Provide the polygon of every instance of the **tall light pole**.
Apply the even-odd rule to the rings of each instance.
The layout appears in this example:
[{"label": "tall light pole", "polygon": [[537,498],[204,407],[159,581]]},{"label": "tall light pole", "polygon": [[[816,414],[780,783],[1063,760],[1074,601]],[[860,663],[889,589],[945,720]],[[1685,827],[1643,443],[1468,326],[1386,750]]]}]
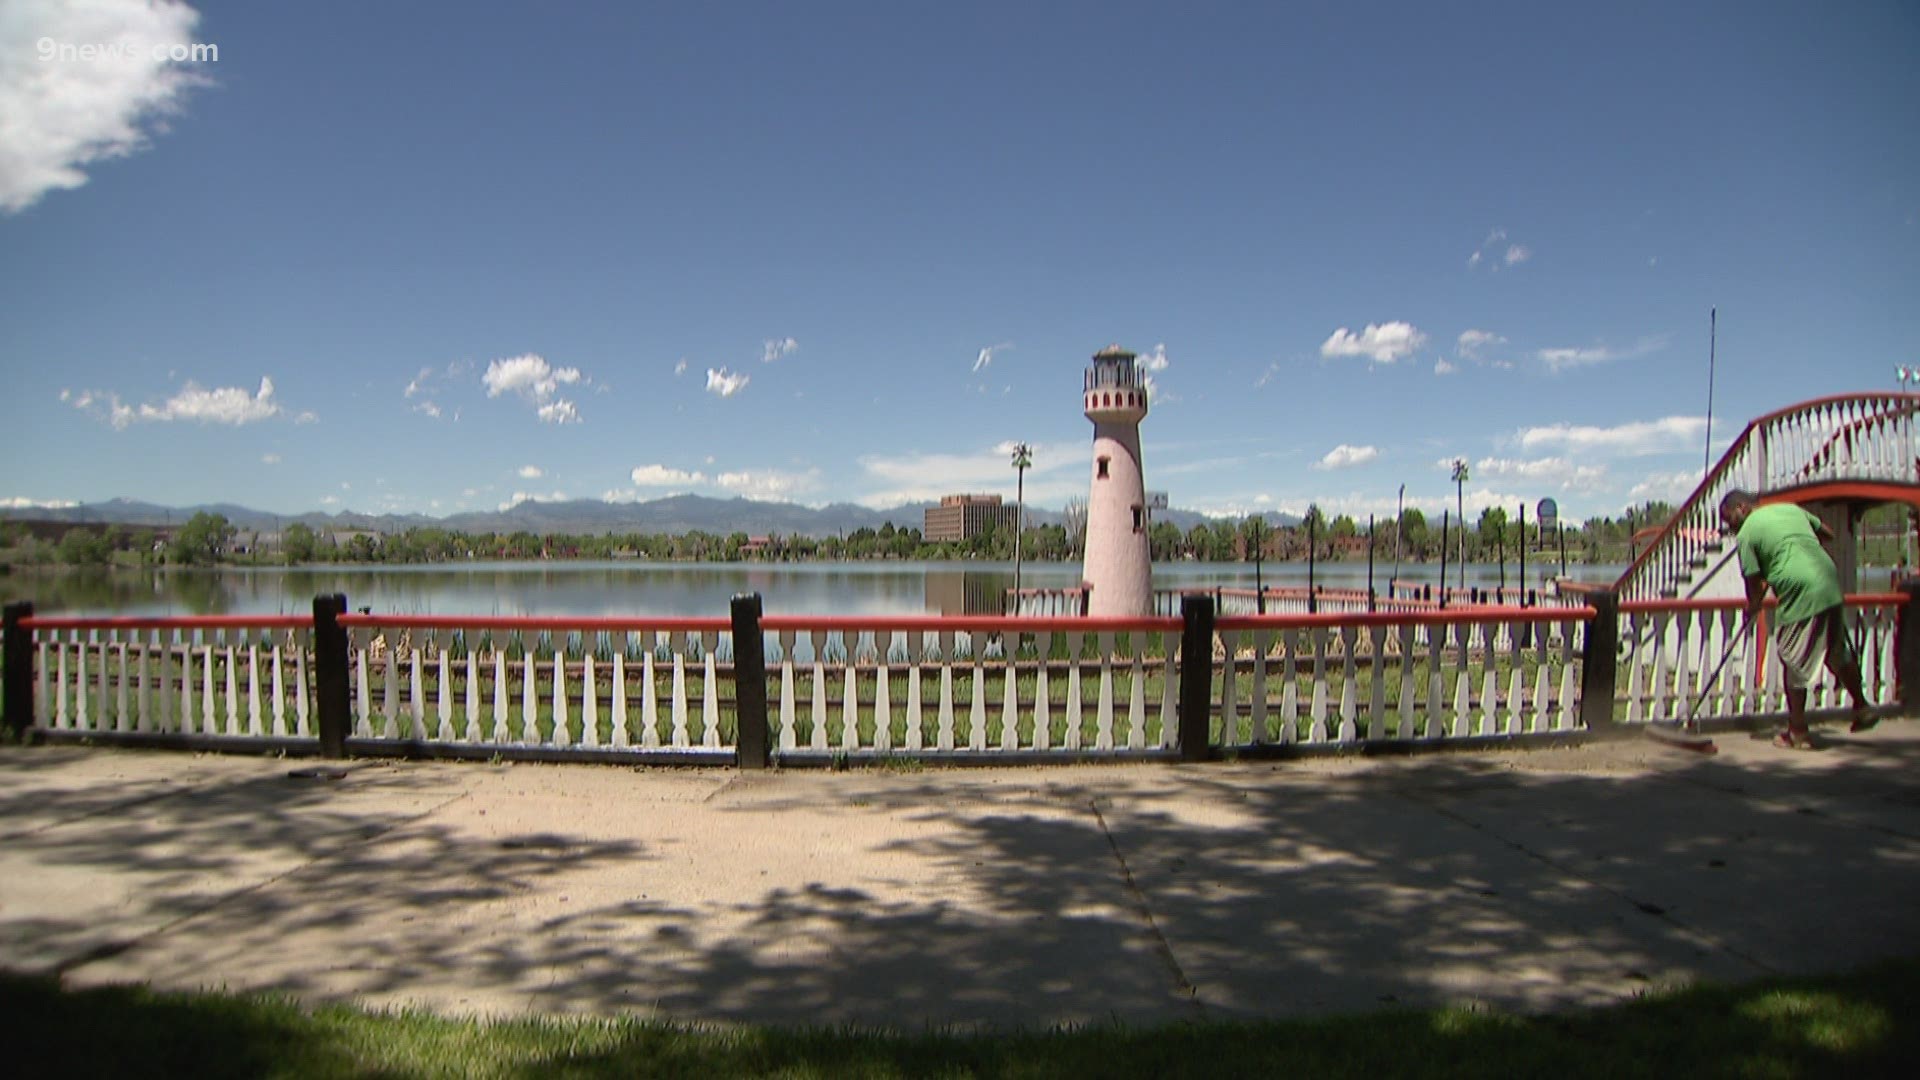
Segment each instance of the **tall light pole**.
[{"label": "tall light pole", "polygon": [[1012,464],[1017,473],[1016,517],[1015,544],[1015,571],[1016,575],[1015,588],[1015,610],[1018,611],[1021,582],[1024,482],[1024,473],[1032,464],[1030,445],[1023,443],[1016,443],[1012,450]]},{"label": "tall light pole", "polygon": [[1465,589],[1466,535],[1463,505],[1463,485],[1469,478],[1469,471],[1467,463],[1464,458],[1456,458],[1453,463],[1452,478],[1456,484],[1457,506],[1457,514],[1460,524],[1460,554],[1461,558],[1460,581],[1460,589]]}]

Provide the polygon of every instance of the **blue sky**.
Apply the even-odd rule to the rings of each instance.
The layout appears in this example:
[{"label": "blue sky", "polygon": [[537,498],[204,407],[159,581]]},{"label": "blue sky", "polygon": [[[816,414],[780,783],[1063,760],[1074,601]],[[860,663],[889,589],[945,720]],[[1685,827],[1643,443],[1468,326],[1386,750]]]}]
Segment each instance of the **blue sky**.
[{"label": "blue sky", "polygon": [[1091,428],[1079,411],[1081,368],[1108,341],[1150,356],[1156,402],[1142,429],[1147,480],[1182,508],[1392,514],[1397,492],[1434,515],[1454,503],[1447,460],[1469,460],[1468,510],[1554,497],[1573,518],[1685,494],[1699,477],[1706,437],[1709,308],[1718,308],[1715,445],[1756,415],[1817,395],[1896,387],[1895,365],[1920,363],[1920,14],[1912,3],[1782,4],[321,4],[9,3],[0,7],[0,420],[10,442],[0,503],[231,501],[270,511],[458,512],[533,498],[651,498],[676,492],[887,506],[958,490],[1013,490],[1007,443],[1034,444],[1028,498],[1054,508],[1087,489]]}]

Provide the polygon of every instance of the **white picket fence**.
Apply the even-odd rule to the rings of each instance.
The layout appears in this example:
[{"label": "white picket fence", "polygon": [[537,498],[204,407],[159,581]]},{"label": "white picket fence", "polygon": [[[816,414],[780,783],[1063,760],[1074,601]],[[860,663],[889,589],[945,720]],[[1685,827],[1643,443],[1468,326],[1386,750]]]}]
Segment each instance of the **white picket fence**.
[{"label": "white picket fence", "polygon": [[1270,745],[1349,747],[1370,743],[1563,733],[1579,730],[1580,656],[1590,609],[1487,609],[1412,614],[1235,616],[1219,620],[1217,634],[1222,663],[1215,700],[1216,745],[1240,750]]},{"label": "white picket fence", "polygon": [[216,618],[187,621],[156,619],[41,619],[35,629],[36,724],[50,731],[115,732],[253,737],[304,738],[313,734],[309,681],[311,622],[300,617]]},{"label": "white picket fence", "polygon": [[[1156,757],[1177,749],[1183,626],[1181,618],[764,616],[760,621],[769,744],[775,758],[1004,755]],[[532,619],[344,615],[350,737],[360,752],[440,747],[464,753],[557,752],[693,760],[727,760],[739,747],[739,695],[730,619]],[[1208,664],[1211,746],[1235,753],[1266,747],[1330,748],[1562,735],[1583,731],[1581,692],[1593,608],[1469,608],[1403,613],[1229,615],[1216,620]],[[317,738],[316,667],[310,618],[274,616],[155,619],[31,618],[35,726],[48,733],[298,741]],[[1785,707],[1777,657],[1743,625],[1738,603],[1651,601],[1623,604],[1610,714],[1628,724],[1698,717],[1725,721],[1777,716]],[[1903,595],[1850,596],[1849,611],[1871,700],[1895,698],[1895,633]],[[1842,708],[1844,697],[1828,676],[1812,688],[1813,709]]]},{"label": "white picket fence", "polygon": [[338,620],[348,631],[353,737],[376,742],[557,750],[731,751],[736,730],[731,717],[731,664],[723,678],[720,657],[731,652],[731,627],[728,619],[570,620],[427,618],[349,615]]},{"label": "white picket fence", "polygon": [[[1776,716],[1786,713],[1782,668],[1771,636],[1746,623],[1741,600],[1628,602],[1621,607],[1622,660],[1616,679],[1615,697],[1627,722],[1710,720]],[[1849,634],[1861,662],[1863,685],[1871,702],[1894,700],[1896,668],[1894,642],[1899,606],[1905,599],[1897,594],[1850,595],[1847,610]],[[1809,687],[1809,709],[1840,709],[1852,703],[1825,669]]]},{"label": "white picket fence", "polygon": [[859,619],[768,616],[764,621],[769,647],[769,719],[779,752],[790,757],[816,753],[972,752],[1093,753],[1157,750],[1174,746],[1181,620],[1174,618],[1120,619],[983,617]]}]

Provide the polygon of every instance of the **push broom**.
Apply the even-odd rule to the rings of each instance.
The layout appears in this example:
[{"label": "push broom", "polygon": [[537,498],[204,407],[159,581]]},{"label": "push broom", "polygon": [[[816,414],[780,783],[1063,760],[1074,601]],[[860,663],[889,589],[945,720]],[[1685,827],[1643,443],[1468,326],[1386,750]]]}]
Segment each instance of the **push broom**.
[{"label": "push broom", "polygon": [[1746,631],[1752,627],[1748,624],[1743,626],[1741,632],[1729,640],[1718,662],[1711,672],[1702,682],[1698,695],[1694,697],[1683,718],[1677,721],[1651,720],[1643,730],[1648,737],[1661,744],[1698,753],[1711,754],[1717,753],[1717,746],[1712,738],[1699,730],[1697,718],[1699,710],[1718,682],[1727,664],[1735,652],[1735,644],[1746,636]]}]

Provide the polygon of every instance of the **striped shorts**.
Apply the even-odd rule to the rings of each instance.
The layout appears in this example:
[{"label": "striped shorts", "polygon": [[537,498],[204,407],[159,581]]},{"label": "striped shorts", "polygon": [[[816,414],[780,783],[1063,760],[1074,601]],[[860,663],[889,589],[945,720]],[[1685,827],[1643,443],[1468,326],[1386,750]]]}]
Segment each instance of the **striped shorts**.
[{"label": "striped shorts", "polygon": [[1804,689],[1817,677],[1823,664],[1828,670],[1836,670],[1854,660],[1843,618],[1843,606],[1835,605],[1807,619],[1775,625],[1773,635],[1782,667],[1785,684],[1792,689]]}]

